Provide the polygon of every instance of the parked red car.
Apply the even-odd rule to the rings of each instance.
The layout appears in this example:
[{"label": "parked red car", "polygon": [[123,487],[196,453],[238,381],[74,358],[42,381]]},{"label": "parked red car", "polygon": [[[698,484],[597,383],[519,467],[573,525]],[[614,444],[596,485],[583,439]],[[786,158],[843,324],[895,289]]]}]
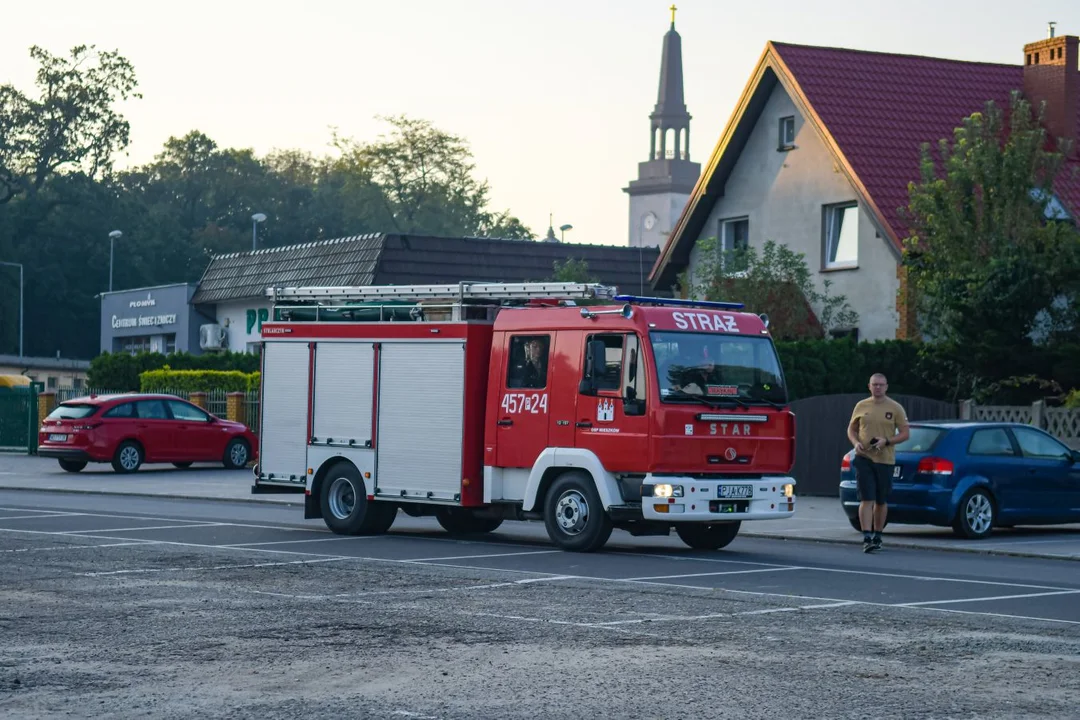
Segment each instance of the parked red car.
[{"label": "parked red car", "polygon": [[63,470],[79,473],[90,462],[110,462],[117,473],[130,473],[137,471],[143,463],[171,463],[183,469],[195,462],[220,462],[230,469],[241,469],[257,456],[257,438],[245,425],[219,418],[180,398],[170,395],[132,394],[94,396],[70,400],[62,403],[46,417],[39,431],[39,456],[57,458]]}]

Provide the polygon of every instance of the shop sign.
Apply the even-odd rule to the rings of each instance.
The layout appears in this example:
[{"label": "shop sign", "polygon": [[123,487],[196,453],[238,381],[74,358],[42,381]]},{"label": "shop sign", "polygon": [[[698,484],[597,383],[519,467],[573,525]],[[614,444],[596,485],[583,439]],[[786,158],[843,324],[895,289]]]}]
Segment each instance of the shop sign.
[{"label": "shop sign", "polygon": [[246,309],[246,326],[248,335],[252,335],[257,323],[258,329],[258,333],[261,334],[263,323],[269,321],[269,310],[265,308],[256,309]]},{"label": "shop sign", "polygon": [[134,317],[120,317],[113,315],[111,319],[111,325],[113,329],[121,329],[143,327],[152,327],[175,324],[177,320],[177,314],[161,314],[157,315],[145,315]]}]

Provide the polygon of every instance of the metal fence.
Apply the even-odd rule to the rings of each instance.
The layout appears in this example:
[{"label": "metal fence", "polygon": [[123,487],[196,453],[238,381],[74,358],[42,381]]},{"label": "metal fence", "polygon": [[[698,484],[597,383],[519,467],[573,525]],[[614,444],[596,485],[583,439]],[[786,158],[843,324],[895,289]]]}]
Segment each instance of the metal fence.
[{"label": "metal fence", "polygon": [[[117,391],[104,389],[70,388],[60,388],[55,391],[57,403],[94,395],[104,395],[127,394],[127,391]],[[228,392],[224,390],[211,390],[206,393],[206,411],[220,418],[228,418]],[[248,426],[256,433],[258,428],[258,416],[259,400],[257,391],[247,392],[245,401],[246,419]],[[159,392],[163,394],[173,395],[191,401],[191,392],[187,391],[166,389]]]},{"label": "metal fence", "polygon": [[247,425],[251,431],[257,434],[259,431],[259,414],[260,404],[258,391],[247,393],[245,404],[245,417]]},{"label": "metal fence", "polygon": [[1026,406],[979,406],[970,401],[964,401],[961,405],[961,416],[967,419],[991,422],[1015,422],[1035,426],[1053,435],[1074,449],[1080,449],[1080,409],[1048,408],[1040,400]]}]

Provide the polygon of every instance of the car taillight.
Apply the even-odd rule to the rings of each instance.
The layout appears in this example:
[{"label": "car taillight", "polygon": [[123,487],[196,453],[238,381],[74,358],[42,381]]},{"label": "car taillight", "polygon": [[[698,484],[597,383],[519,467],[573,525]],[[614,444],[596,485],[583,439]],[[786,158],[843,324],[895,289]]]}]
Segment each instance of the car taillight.
[{"label": "car taillight", "polygon": [[843,457],[841,465],[841,471],[846,471],[851,469],[851,459],[850,455],[846,454]]},{"label": "car taillight", "polygon": [[952,462],[943,458],[929,457],[925,457],[920,460],[917,467],[917,474],[944,475],[948,475],[952,474],[954,470],[954,466]]}]

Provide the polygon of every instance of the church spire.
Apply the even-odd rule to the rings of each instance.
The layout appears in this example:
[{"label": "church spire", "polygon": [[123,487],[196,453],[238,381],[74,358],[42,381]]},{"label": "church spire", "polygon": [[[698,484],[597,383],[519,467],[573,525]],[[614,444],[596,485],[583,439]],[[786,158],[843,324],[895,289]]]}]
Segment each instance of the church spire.
[{"label": "church spire", "polygon": [[[675,19],[676,5],[671,5],[671,29],[664,35],[657,102],[653,112],[650,116],[651,126],[650,159],[672,159],[689,160],[689,123],[691,118],[684,101],[681,47],[681,37],[675,29]],[[668,147],[669,131],[673,131],[672,147]]]}]

